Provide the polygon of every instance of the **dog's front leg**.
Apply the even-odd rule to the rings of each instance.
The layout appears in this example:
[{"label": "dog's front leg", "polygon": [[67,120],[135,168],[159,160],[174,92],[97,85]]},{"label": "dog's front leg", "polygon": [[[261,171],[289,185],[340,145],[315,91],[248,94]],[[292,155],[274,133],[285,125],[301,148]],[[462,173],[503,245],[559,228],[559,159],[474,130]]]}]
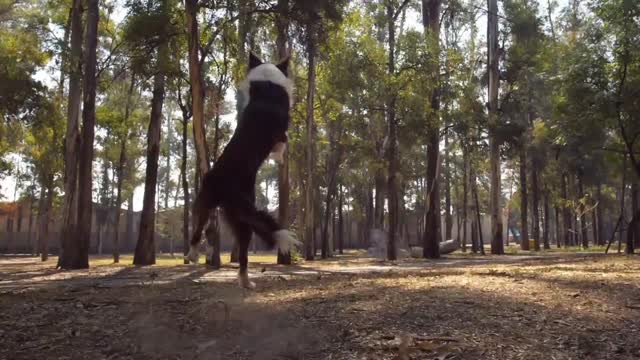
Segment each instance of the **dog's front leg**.
[{"label": "dog's front leg", "polygon": [[286,143],[284,142],[279,142],[274,145],[274,146],[269,156],[269,158],[275,160],[278,164],[282,164],[284,161],[284,153],[286,149]]}]

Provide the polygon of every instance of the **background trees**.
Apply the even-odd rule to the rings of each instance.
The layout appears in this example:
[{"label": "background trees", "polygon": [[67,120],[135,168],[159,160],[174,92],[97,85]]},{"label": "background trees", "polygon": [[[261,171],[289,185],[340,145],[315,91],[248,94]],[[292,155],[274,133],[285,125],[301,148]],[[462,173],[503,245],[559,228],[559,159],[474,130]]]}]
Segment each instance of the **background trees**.
[{"label": "background trees", "polygon": [[[460,239],[464,249],[484,252],[483,241],[490,241],[492,253],[503,254],[505,244],[515,239],[522,248],[537,251],[551,246],[600,246],[615,237],[625,243],[625,251],[632,252],[640,236],[638,207],[640,133],[637,98],[640,81],[640,26],[633,19],[638,16],[640,4],[619,0],[599,0],[578,6],[526,0],[481,3],[475,0],[421,1],[254,1],[127,3],[89,1],[85,12],[80,1],[32,0],[0,5],[0,175],[6,179],[1,189],[6,200],[31,199],[38,215],[40,251],[46,260],[48,239],[60,240],[61,268],[86,267],[89,248],[99,238],[112,244],[115,263],[122,243],[123,204],[127,209],[126,226],[133,229],[133,211],[143,209],[137,240],[136,264],[153,264],[157,237],[182,245],[189,236],[189,203],[204,173],[222,150],[235,125],[234,85],[243,78],[249,49],[274,62],[292,52],[291,74],[296,84],[287,158],[284,166],[265,165],[257,188],[259,204],[278,211],[281,223],[297,232],[305,242],[304,258],[331,257],[337,248],[370,246],[369,231],[382,228],[388,235],[387,258],[396,259],[398,248],[421,245],[425,257],[438,257],[438,243],[449,236]],[[207,232],[212,251],[207,262],[219,267],[221,245],[217,226]],[[178,232],[158,214],[173,211],[182,214]],[[487,35],[480,29],[481,19],[488,21]],[[53,228],[62,235],[46,236]],[[278,261],[288,263],[285,253]]]}]

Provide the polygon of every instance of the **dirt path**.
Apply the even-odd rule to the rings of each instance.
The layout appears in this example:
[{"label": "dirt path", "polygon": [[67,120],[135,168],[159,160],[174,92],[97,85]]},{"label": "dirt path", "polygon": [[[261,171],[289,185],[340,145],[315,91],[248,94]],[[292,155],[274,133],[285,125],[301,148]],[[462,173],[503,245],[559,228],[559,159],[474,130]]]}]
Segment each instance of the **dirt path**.
[{"label": "dirt path", "polygon": [[565,254],[539,257],[462,258],[452,257],[438,261],[406,260],[393,265],[355,256],[324,262],[285,268],[267,264],[254,264],[251,274],[259,286],[254,291],[245,291],[234,286],[235,268],[228,267],[213,273],[202,266],[161,266],[146,268],[102,266],[86,271],[58,272],[27,259],[0,259],[0,359],[410,359],[640,359],[640,257]]}]

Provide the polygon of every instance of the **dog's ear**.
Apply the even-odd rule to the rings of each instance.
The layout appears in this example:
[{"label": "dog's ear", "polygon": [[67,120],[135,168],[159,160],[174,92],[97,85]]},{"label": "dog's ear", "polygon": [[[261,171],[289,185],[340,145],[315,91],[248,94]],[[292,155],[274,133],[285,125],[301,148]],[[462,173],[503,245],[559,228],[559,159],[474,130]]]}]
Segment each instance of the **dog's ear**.
[{"label": "dog's ear", "polygon": [[291,55],[287,55],[284,59],[279,62],[276,66],[284,75],[288,77],[288,69],[290,61]]},{"label": "dog's ear", "polygon": [[249,59],[249,70],[250,70],[264,63],[262,61],[252,52],[250,52]]}]

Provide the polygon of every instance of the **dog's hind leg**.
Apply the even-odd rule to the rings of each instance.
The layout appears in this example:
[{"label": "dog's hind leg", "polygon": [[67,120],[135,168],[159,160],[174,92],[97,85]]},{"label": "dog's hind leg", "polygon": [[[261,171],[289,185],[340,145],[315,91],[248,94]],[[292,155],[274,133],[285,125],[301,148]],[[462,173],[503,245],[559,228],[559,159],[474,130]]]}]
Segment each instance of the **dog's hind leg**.
[{"label": "dog's hind leg", "polygon": [[236,218],[243,223],[248,224],[253,231],[271,248],[276,246],[284,253],[289,252],[292,246],[300,244],[290,231],[281,228],[274,218],[265,211],[256,209],[254,205],[248,201],[238,199],[228,206],[227,213],[231,213]]},{"label": "dog's hind leg", "polygon": [[210,209],[204,205],[201,197],[203,193],[200,193],[196,199],[194,203],[193,210],[193,228],[194,228],[190,244],[190,248],[188,253],[185,257],[185,259],[192,263],[197,264],[199,260],[199,251],[198,247],[201,240],[203,230],[208,221]]},{"label": "dog's hind leg", "polygon": [[248,248],[251,240],[252,234],[250,226],[239,219],[237,209],[229,209],[228,206],[225,210],[225,218],[234,234],[238,245],[239,255],[239,265],[238,282],[241,287],[251,289],[255,287],[255,284],[249,280],[248,273]]}]

